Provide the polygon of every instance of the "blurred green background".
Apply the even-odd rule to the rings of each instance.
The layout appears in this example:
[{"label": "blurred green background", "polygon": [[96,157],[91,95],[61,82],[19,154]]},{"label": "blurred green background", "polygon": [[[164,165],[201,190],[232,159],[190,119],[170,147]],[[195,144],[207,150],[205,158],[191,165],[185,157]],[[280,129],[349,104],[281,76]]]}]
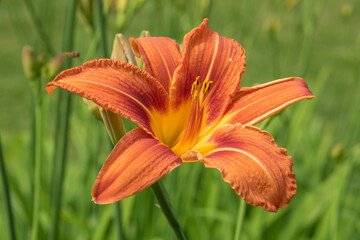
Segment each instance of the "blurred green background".
[{"label": "blurred green background", "polygon": [[[179,0],[171,1],[161,0],[103,1],[103,12],[105,23],[105,42],[101,36],[100,25],[97,21],[98,1],[77,0],[75,18],[71,25],[74,29],[74,43],[72,49],[64,49],[65,25],[69,17],[69,4],[75,1],[19,0],[1,0],[0,5],[0,32],[1,36],[0,65],[0,127],[3,152],[10,191],[16,236],[20,239],[30,239],[33,217],[34,181],[34,102],[29,82],[22,69],[21,56],[22,48],[26,45],[33,47],[38,55],[43,53],[47,62],[63,51],[80,51],[80,57],[73,59],[72,66],[77,66],[90,59],[110,57],[113,38],[118,31],[128,37],[139,35],[142,30],[149,30],[152,36],[168,36],[181,43],[184,35],[199,24],[205,16],[209,18],[209,27],[220,34],[237,40],[245,48],[247,56],[247,69],[242,79],[242,87],[296,75],[305,79],[316,98],[312,100],[297,103],[259,126],[270,132],[279,146],[287,148],[294,161],[293,170],[297,177],[298,191],[288,207],[275,214],[256,207],[247,206],[239,239],[360,239],[360,91],[360,1],[318,0],[257,0],[251,1],[237,0]],[[119,220],[115,214],[119,209],[114,204],[103,206],[92,204],[90,195],[93,183],[101,166],[111,149],[105,129],[102,124],[94,119],[78,96],[72,96],[69,130],[67,134],[67,150],[63,162],[53,162],[58,147],[55,143],[57,112],[63,113],[56,101],[61,94],[61,89],[52,95],[43,97],[43,130],[39,221],[39,239],[79,239],[171,239],[175,237],[149,189],[120,202],[121,235],[119,232]],[[215,169],[205,169],[200,162],[179,167],[163,179],[186,236],[190,239],[234,239],[240,199]],[[4,184],[0,188],[0,239],[7,239],[11,231],[9,225]],[[54,197],[60,202],[59,217],[54,231]],[[53,183],[59,166],[63,166],[64,170],[60,186]],[[64,94],[62,101],[67,101]]]}]

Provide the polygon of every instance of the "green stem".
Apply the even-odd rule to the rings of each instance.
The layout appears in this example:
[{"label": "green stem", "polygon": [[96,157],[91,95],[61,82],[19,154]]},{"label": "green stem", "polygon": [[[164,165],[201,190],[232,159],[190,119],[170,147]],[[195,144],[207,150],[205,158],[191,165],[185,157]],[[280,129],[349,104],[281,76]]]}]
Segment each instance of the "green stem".
[{"label": "green stem", "polygon": [[40,208],[41,204],[40,200],[41,190],[41,174],[42,156],[43,130],[43,105],[41,99],[41,96],[36,96],[40,99],[36,99],[35,112],[35,151],[34,174],[34,189],[33,208],[32,231],[31,239],[34,240],[38,239],[39,220]]},{"label": "green stem", "polygon": [[160,180],[152,185],[151,188],[158,201],[160,206],[162,210],[173,230],[177,238],[182,240],[186,239],[178,220],[175,212],[172,206],[167,192],[164,185],[160,178]]},{"label": "green stem", "polygon": [[[58,235],[59,216],[64,178],[64,174],[66,165],[66,159],[68,143],[68,138],[69,122],[71,111],[71,94],[68,92],[60,92],[57,99],[56,108],[57,109],[56,116],[56,120],[55,149],[53,159],[53,172],[52,187],[53,191],[52,194],[52,206],[53,210],[51,226],[51,232],[50,239],[57,239]],[[72,51],[74,39],[76,6],[76,0],[68,0],[67,13],[64,34],[64,42],[63,51]],[[71,58],[65,58],[64,67],[66,69],[71,67],[72,62]]]},{"label": "green stem", "polygon": [[237,222],[234,238],[234,240],[236,240],[240,239],[240,236],[242,227],[247,205],[245,201],[241,198],[240,197],[238,213]]},{"label": "green stem", "polygon": [[14,219],[12,209],[11,198],[10,194],[9,185],[7,178],[5,163],[2,151],[1,135],[0,137],[0,170],[2,178],[4,192],[5,200],[5,205],[9,227],[9,231],[10,239],[12,240],[16,240],[16,237]]}]

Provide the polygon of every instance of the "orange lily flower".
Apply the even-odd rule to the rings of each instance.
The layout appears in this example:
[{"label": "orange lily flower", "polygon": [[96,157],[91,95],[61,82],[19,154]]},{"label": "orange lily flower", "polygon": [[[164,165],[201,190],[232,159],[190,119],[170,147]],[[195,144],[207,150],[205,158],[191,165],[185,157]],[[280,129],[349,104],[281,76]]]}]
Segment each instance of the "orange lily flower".
[{"label": "orange lily flower", "polygon": [[73,92],[131,120],[139,126],[125,135],[117,144],[105,162],[95,182],[92,193],[93,199],[96,203],[103,204],[115,202],[141,191],[154,183],[184,162],[202,161],[206,167],[219,169],[224,180],[248,203],[275,212],[280,208],[286,207],[296,191],[295,175],[292,171],[292,160],[284,148],[279,148],[270,134],[253,126],[295,102],[313,97],[304,80],[296,77],[279,80],[254,87],[245,87],[239,88],[242,74],[245,70],[245,52],[239,43],[234,40],[221,36],[207,27],[207,18],[200,25],[185,36],[183,42],[184,52],[179,51],[179,45],[171,39],[162,37],[131,38],[130,42],[135,55],[143,57],[146,72],[128,63],[106,59],[90,61],[80,66],[62,72],[51,82],[47,84],[46,89],[49,94],[57,87]]}]

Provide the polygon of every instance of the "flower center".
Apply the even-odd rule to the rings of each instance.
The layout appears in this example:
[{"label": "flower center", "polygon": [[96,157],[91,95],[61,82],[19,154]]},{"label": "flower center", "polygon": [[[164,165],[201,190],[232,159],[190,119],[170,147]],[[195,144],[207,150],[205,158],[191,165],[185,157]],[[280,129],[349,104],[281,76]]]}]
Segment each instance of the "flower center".
[{"label": "flower center", "polygon": [[207,95],[211,87],[212,81],[205,79],[201,85],[198,76],[192,85],[191,94],[191,105],[190,112],[186,126],[183,132],[179,136],[172,148],[173,152],[179,156],[180,156],[186,152],[197,142],[199,134],[202,130],[204,111],[204,102]]}]

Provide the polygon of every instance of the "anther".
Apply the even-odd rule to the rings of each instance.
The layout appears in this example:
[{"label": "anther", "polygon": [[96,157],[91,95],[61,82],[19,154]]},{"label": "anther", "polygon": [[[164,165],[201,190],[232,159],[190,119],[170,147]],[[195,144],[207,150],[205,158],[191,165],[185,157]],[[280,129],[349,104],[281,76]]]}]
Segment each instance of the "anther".
[{"label": "anther", "polygon": [[202,88],[202,92],[204,96],[207,92],[208,92],[212,83],[212,81],[210,81],[207,79],[205,80],[204,80]]},{"label": "anther", "polygon": [[204,93],[204,94],[209,91],[213,82],[211,81],[208,82],[205,92]]},{"label": "anther", "polygon": [[197,98],[196,97],[198,93],[198,88],[200,84],[199,80],[200,76],[198,76],[195,81],[194,81],[192,85],[191,94],[193,97],[193,98]]}]

